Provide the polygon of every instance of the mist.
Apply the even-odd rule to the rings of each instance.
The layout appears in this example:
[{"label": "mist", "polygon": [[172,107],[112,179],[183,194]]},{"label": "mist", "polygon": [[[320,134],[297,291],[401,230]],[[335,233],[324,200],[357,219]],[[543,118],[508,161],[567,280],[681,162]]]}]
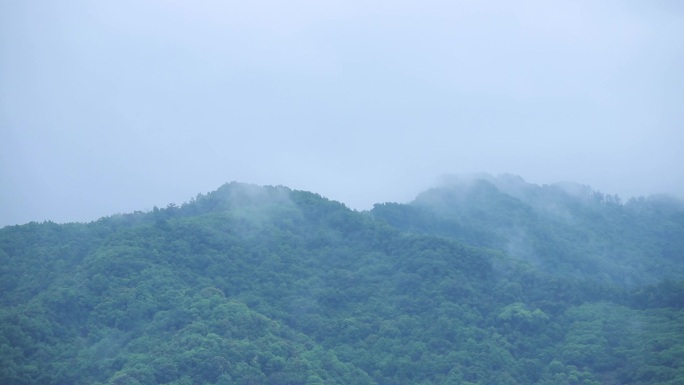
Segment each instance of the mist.
[{"label": "mist", "polygon": [[408,202],[445,174],[480,172],[516,174],[533,183],[576,182],[622,198],[666,192],[684,198],[684,70],[684,4],[672,1],[633,2],[545,1],[421,2],[252,2],[248,4],[203,0],[187,4],[179,1],[121,1],[109,4],[84,0],[4,2],[0,5],[0,226],[37,221],[90,221],[106,215],[180,203],[232,181],[310,190],[362,211],[376,203],[390,201]]}]

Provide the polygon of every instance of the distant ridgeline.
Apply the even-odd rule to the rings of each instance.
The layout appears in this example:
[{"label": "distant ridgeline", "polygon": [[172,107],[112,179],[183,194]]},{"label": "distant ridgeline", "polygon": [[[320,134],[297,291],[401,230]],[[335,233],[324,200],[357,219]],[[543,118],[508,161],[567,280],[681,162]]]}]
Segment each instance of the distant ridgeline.
[{"label": "distant ridgeline", "polygon": [[472,178],[449,178],[439,187],[423,192],[411,204],[381,203],[368,212],[358,212],[316,194],[280,187],[264,187],[231,183],[182,205],[104,218],[88,224],[33,223],[0,229],[0,384],[223,384],[425,384],[684,384],[684,204],[676,199],[659,196],[626,201],[571,184],[536,186],[513,176]]},{"label": "distant ridgeline", "polygon": [[684,202],[666,196],[632,199],[623,204],[618,196],[605,195],[586,186],[568,183],[541,186],[525,183],[519,176],[505,175],[496,178],[482,174],[479,178],[446,177],[442,187],[431,189],[421,194],[410,204],[391,203],[375,205],[372,214],[399,229],[414,233],[438,235],[456,240],[462,243],[500,250],[508,256],[550,273],[583,279],[587,278],[629,286],[654,283],[667,278],[678,279],[684,276]]}]

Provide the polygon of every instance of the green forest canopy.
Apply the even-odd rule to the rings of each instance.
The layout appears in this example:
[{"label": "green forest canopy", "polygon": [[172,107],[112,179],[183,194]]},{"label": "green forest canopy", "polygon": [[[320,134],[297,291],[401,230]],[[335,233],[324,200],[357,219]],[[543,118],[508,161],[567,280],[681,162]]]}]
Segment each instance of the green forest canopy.
[{"label": "green forest canopy", "polygon": [[33,223],[0,229],[0,384],[583,384],[684,384],[684,212],[680,201],[658,197],[634,199],[627,202],[576,186],[536,186],[508,176],[463,182],[456,180],[423,193],[409,204],[385,203],[361,213],[309,192],[231,183],[182,205],[108,217],[86,224]]}]

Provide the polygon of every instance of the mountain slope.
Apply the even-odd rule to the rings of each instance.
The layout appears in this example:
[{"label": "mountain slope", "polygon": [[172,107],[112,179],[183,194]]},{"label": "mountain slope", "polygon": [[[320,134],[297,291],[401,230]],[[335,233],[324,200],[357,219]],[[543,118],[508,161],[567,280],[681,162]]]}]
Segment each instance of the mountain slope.
[{"label": "mountain slope", "polygon": [[684,211],[684,204],[677,200],[660,197],[633,199],[623,205],[617,196],[607,196],[584,186],[567,183],[541,186],[525,183],[522,178],[506,175],[495,177],[481,175],[472,179],[448,178],[442,186],[422,193],[410,205],[390,204],[376,205],[372,211],[374,216],[396,227],[416,233],[440,235],[466,243],[497,249],[551,273],[580,277],[588,277],[617,284],[632,286],[657,282],[666,278],[678,279],[684,276],[684,223],[681,216]]},{"label": "mountain slope", "polygon": [[[676,280],[630,290],[602,281],[523,264],[500,250],[483,248],[499,236],[476,221],[448,222],[485,236],[484,242],[459,243],[440,227],[428,227],[432,213],[419,205],[393,206],[398,213],[413,212],[428,218],[423,229],[409,216],[403,221],[377,220],[379,211],[360,213],[315,194],[281,187],[261,187],[232,183],[183,205],[105,218],[89,224],[58,225],[49,223],[7,227],[0,230],[0,305],[0,383],[22,384],[448,384],[665,383],[682,379],[682,297],[672,294],[683,288]],[[534,220],[519,199],[481,195],[483,211],[492,197],[502,201],[494,204],[522,214],[515,221]],[[482,223],[501,214],[484,211]]]}]

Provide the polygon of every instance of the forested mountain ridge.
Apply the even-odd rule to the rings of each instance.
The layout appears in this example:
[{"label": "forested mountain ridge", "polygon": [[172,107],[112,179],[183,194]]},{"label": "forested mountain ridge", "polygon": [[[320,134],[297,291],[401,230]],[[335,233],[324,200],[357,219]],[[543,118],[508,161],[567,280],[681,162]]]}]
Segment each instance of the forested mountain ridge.
[{"label": "forested mountain ridge", "polygon": [[[677,242],[661,244],[671,262],[670,280],[642,284],[633,280],[628,287],[599,275],[563,274],[560,266],[521,262],[521,256],[500,245],[501,233],[488,230],[487,221],[503,214],[484,210],[488,207],[512,207],[505,214],[525,210],[520,198],[499,196],[489,184],[490,195],[479,192],[481,216],[457,213],[475,207],[472,202],[459,207],[449,200],[433,199],[443,193],[429,190],[410,205],[383,204],[368,212],[356,212],[318,195],[281,187],[262,187],[232,183],[182,205],[109,217],[87,224],[34,223],[0,229],[0,383],[25,384],[560,384],[676,384],[684,382],[684,286],[676,269],[683,253]],[[671,220],[667,231],[675,231],[681,211],[667,211],[648,203],[640,212],[657,211]],[[517,221],[540,219],[541,215],[512,216]]]},{"label": "forested mountain ridge", "polygon": [[494,177],[485,174],[467,178],[454,176],[446,178],[442,185],[424,192],[409,204],[377,204],[372,211],[373,215],[398,228],[417,233],[441,235],[466,243],[500,250],[512,257],[529,263],[543,270],[557,274],[596,279],[621,285],[636,286],[684,276],[684,202],[666,196],[632,199],[623,204],[618,196],[605,195],[586,186],[570,183],[562,183],[540,186],[527,183],[519,177],[510,175]]}]

